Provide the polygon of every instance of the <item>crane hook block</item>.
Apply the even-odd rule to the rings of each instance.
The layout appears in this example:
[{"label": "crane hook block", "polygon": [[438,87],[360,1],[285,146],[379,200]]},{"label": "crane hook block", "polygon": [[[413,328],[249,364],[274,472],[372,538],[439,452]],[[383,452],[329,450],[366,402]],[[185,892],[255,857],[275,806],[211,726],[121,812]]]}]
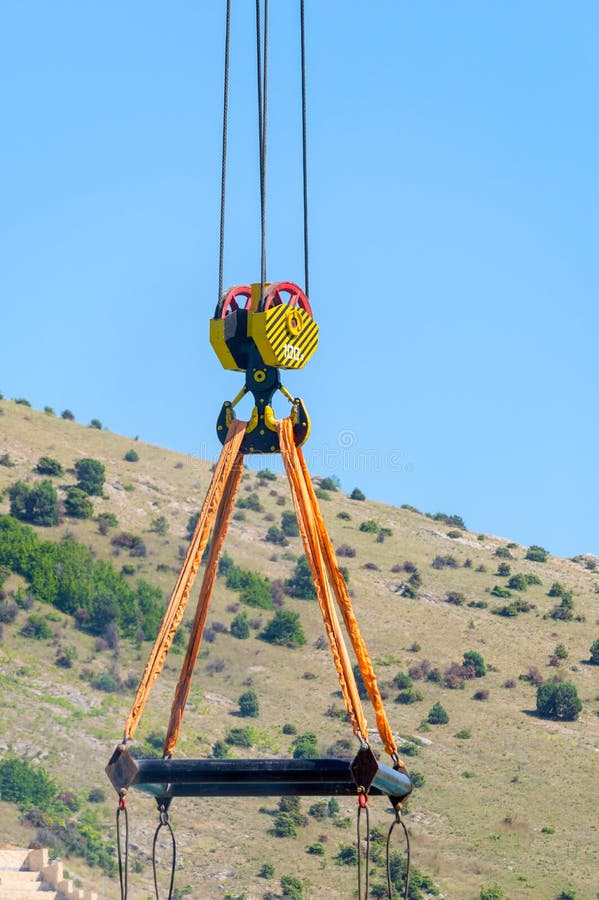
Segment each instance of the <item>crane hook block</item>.
[{"label": "crane hook block", "polygon": [[290,282],[266,284],[261,295],[261,284],[245,285],[231,288],[224,292],[216,308],[214,317],[210,321],[210,342],[224,369],[246,372],[248,367],[253,347],[265,365],[290,370],[303,368],[318,348],[318,326],[314,321],[310,304],[306,295],[298,286]]}]

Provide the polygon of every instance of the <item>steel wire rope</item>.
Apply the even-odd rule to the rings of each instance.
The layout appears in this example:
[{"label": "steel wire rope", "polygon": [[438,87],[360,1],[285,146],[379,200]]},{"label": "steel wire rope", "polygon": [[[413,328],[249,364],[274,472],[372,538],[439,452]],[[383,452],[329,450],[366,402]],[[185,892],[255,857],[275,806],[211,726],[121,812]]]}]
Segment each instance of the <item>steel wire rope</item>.
[{"label": "steel wire rope", "polygon": [[225,211],[226,189],[227,161],[228,127],[228,105],[229,83],[230,53],[231,0],[227,0],[226,10],[225,45],[223,104],[222,152],[221,163],[221,186],[220,219],[219,262],[218,291],[217,304],[220,302],[223,290],[224,254],[225,230]]},{"label": "steel wire rope", "polygon": [[305,0],[300,0],[300,32],[301,54],[301,83],[302,105],[302,157],[303,179],[303,221],[304,243],[304,277],[305,281],[304,288],[306,296],[310,297],[309,284],[309,260],[308,237],[308,198],[307,175],[307,103],[306,80],[306,57],[305,34]]},{"label": "steel wire rope", "polygon": [[411,852],[409,834],[406,826],[398,811],[396,809],[396,816],[389,829],[387,837],[386,848],[386,867],[388,896],[389,900],[393,899],[393,887],[391,875],[390,845],[392,834],[396,824],[400,824],[403,830],[406,842],[406,854],[407,858],[406,863],[404,890],[403,896],[404,900],[408,900],[409,896],[410,865],[411,863]]},{"label": "steel wire rope", "polygon": [[[262,299],[266,282],[266,170],[268,75],[268,21],[269,5],[268,0],[264,0],[264,12],[262,16],[261,0],[256,0],[256,49],[257,71],[258,111],[260,203],[261,236],[260,283],[260,301]],[[263,32],[260,26],[263,18]]]},{"label": "steel wire rope", "polygon": [[[118,874],[119,876],[120,900],[127,900],[128,888],[128,866],[129,844],[129,830],[128,813],[124,794],[122,793],[119,799],[116,816],[117,848]],[[121,837],[121,825],[120,820],[122,814],[124,821],[124,853],[123,850],[123,843]]]}]

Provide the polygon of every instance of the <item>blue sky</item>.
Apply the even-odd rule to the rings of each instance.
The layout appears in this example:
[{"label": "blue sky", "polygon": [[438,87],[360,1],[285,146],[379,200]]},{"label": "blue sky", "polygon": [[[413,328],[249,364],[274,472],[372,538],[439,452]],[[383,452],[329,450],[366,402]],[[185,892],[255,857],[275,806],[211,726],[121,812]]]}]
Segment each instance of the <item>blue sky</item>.
[{"label": "blue sky", "polygon": [[[318,353],[304,370],[283,378],[292,393],[302,395],[313,417],[313,434],[306,448],[314,473],[336,474],[346,490],[358,485],[373,499],[462,515],[470,529],[546,546],[553,554],[599,553],[597,451],[598,229],[599,6],[582,0],[522,0],[360,4],[306,0],[308,55],[311,302],[322,332]],[[113,430],[192,454],[215,455],[214,423],[223,400],[237,393],[244,376],[222,370],[206,339],[217,291],[224,2],[41,2],[0,4],[0,281],[1,321],[0,390],[8,397],[27,397],[35,407],[71,408],[81,423],[96,417]],[[271,73],[268,192],[268,279],[302,281],[299,72],[297,2],[271,3]],[[230,148],[225,283],[260,280],[253,2],[233,0]]]}]

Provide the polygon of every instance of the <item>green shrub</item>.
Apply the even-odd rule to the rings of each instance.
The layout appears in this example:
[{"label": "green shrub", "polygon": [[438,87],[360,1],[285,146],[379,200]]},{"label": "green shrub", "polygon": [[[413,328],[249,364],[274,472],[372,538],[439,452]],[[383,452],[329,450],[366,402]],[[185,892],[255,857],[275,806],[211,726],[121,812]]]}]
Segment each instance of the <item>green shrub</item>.
[{"label": "green shrub", "polygon": [[422,701],[423,699],[423,695],[418,689],[410,688],[399,692],[395,699],[395,702],[406,705]]},{"label": "green shrub", "polygon": [[262,469],[257,472],[257,478],[261,481],[276,481],[277,477],[275,473],[274,473],[268,469]]},{"label": "green shrub", "polygon": [[507,563],[504,562],[499,564],[497,571],[497,576],[502,577],[506,577],[510,576],[511,572],[511,566]]},{"label": "green shrub", "polygon": [[225,738],[226,743],[231,745],[238,746],[245,748],[249,748],[252,746],[254,739],[254,730],[250,727],[236,727],[230,728],[226,737]]},{"label": "green shrub", "polygon": [[25,406],[29,408],[31,408],[31,403],[25,398],[15,398],[14,400],[15,404]]},{"label": "green shrub", "polygon": [[9,453],[5,452],[0,457],[0,466],[10,468],[14,468],[16,464],[14,462],[11,457]]},{"label": "green shrub", "polygon": [[451,530],[447,532],[447,536],[451,539],[457,539],[462,537],[462,533],[459,531],[455,530]]},{"label": "green shrub", "polygon": [[464,728],[457,732],[455,735],[456,738],[462,740],[470,739],[472,735],[470,729]]},{"label": "green shrub", "polygon": [[64,509],[67,516],[84,519],[90,518],[93,514],[93,505],[87,493],[77,487],[72,486],[68,488],[64,502]]},{"label": "green shrub", "polygon": [[239,497],[235,504],[238,509],[247,509],[256,512],[263,512],[263,507],[257,494],[255,493],[251,493],[246,497]]},{"label": "green shrub", "polygon": [[92,788],[89,792],[87,796],[88,802],[93,803],[100,803],[106,801],[106,794],[104,790],[100,788]]},{"label": "green shrub", "polygon": [[130,462],[135,462],[139,461],[139,454],[133,449],[129,449],[124,455],[123,460]]},{"label": "green shrub", "polygon": [[98,515],[96,520],[98,524],[98,528],[101,534],[103,535],[107,534],[109,528],[118,526],[118,519],[113,513],[105,512]]},{"label": "green shrub", "polygon": [[47,812],[55,808],[58,789],[56,784],[41,766],[33,765],[28,761],[9,754],[0,761],[0,797],[2,801],[15,803],[22,810],[34,808]]},{"label": "green shrub", "polygon": [[55,459],[47,456],[43,456],[38,459],[35,470],[38,474],[52,476],[62,476],[64,472],[62,465]]},{"label": "green shrub", "polygon": [[296,517],[294,512],[288,511],[284,511],[281,516],[281,531],[288,537],[294,537],[299,535],[299,528]]},{"label": "green shrub", "polygon": [[412,769],[409,774],[410,779],[415,787],[419,788],[425,785],[425,776],[421,773]]},{"label": "green shrub", "polygon": [[440,724],[447,724],[449,720],[448,714],[440,702],[437,701],[431,708],[428,714],[427,720],[429,724],[437,725]]},{"label": "green shrub", "polygon": [[565,593],[565,589],[564,585],[556,581],[552,585],[548,592],[547,596],[552,597],[561,597]]},{"label": "green shrub", "polygon": [[231,753],[230,749],[228,745],[225,740],[217,739],[213,745],[211,754],[212,758],[218,759],[222,759],[230,757]]},{"label": "green shrub", "polygon": [[537,686],[537,712],[541,718],[559,718],[570,721],[577,719],[582,707],[576,688],[571,682],[547,682]]},{"label": "green shrub", "polygon": [[76,615],[79,626],[96,634],[103,634],[108,624],[114,622],[122,634],[132,638],[141,631],[150,637],[157,632],[162,617],[164,599],[160,590],[140,580],[134,590],[106,560],[96,560],[87,547],[71,538],[64,539],[59,543],[41,541],[30,527],[21,524],[9,516],[0,516],[0,563],[25,579],[34,595],[39,599],[70,615]]},{"label": "green shrub", "polygon": [[314,586],[312,573],[306,556],[302,555],[297,559],[293,575],[285,581],[285,589],[289,596],[301,599],[311,600],[316,599],[316,591]]},{"label": "green shrub", "polygon": [[481,888],[478,900],[504,900],[505,896],[504,891],[497,885],[493,885],[495,886]]},{"label": "green shrub", "polygon": [[413,685],[413,679],[409,675],[402,672],[400,672],[393,678],[393,683],[395,687],[401,690],[410,689]]},{"label": "green shrub", "polygon": [[74,466],[76,475],[78,479],[77,487],[84,491],[88,494],[94,496],[102,496],[105,477],[105,468],[103,464],[97,460],[90,458],[84,458],[77,461]]},{"label": "green shrub", "polygon": [[287,546],[289,542],[283,530],[276,525],[271,525],[269,528],[265,537],[265,541],[282,546]]},{"label": "green shrub", "polygon": [[527,589],[528,582],[525,575],[520,573],[521,574],[516,574],[511,577],[508,582],[508,588],[512,590],[523,591]]},{"label": "green shrub", "polygon": [[272,863],[266,862],[262,866],[259,872],[259,876],[266,879],[270,879],[274,876],[275,868]]},{"label": "green shrub", "polygon": [[262,639],[269,643],[281,646],[302,646],[306,640],[305,635],[301,626],[299,614],[286,610],[278,610],[275,614],[274,618],[269,622],[261,634]]},{"label": "green shrub", "polygon": [[231,621],[230,631],[232,636],[238,639],[244,640],[250,638],[250,628],[246,612],[242,611]]},{"label": "green shrub", "polygon": [[287,897],[291,900],[302,900],[303,896],[303,886],[300,879],[291,875],[285,875],[287,876],[282,876],[280,881],[283,897]]},{"label": "green shrub", "polygon": [[303,759],[314,758],[318,756],[318,747],[316,735],[312,732],[307,732],[297,736],[292,743],[294,759]]},{"label": "green shrub", "polygon": [[506,599],[512,597],[511,591],[504,587],[500,585],[495,585],[491,591],[491,594],[498,597]]},{"label": "green shrub", "polygon": [[337,491],[339,486],[338,481],[336,481],[334,477],[326,477],[321,480],[320,485],[321,489],[333,492]]},{"label": "green shrub", "polygon": [[495,552],[495,556],[506,559],[514,559],[508,547],[504,546],[501,546],[496,548]]},{"label": "green shrub", "polygon": [[21,521],[44,527],[55,526],[58,522],[58,495],[52,483],[48,478],[31,487],[22,481],[18,481],[11,485],[7,492],[10,499],[10,515]]},{"label": "green shrub", "polygon": [[378,533],[380,529],[379,525],[376,521],[371,519],[372,520],[366,520],[360,523],[359,528],[360,532],[371,533]]},{"label": "green shrub", "polygon": [[359,501],[363,501],[367,498],[365,495],[358,487],[354,488],[349,496],[350,499]]},{"label": "green shrub", "polygon": [[240,714],[243,717],[250,717],[257,718],[259,715],[259,702],[257,692],[253,689],[249,689],[240,696],[238,701]]},{"label": "green shrub", "polygon": [[358,849],[353,845],[342,845],[340,848],[338,853],[335,858],[337,863],[343,865],[357,865],[358,859]]},{"label": "green shrub", "polygon": [[568,652],[564,644],[561,643],[555,646],[554,654],[558,660],[564,660],[568,658]]},{"label": "green shrub", "polygon": [[532,561],[545,563],[547,561],[549,554],[547,550],[542,547],[538,545],[531,545],[528,549],[525,558]]},{"label": "green shrub", "polygon": [[351,516],[348,512],[344,511],[341,511],[337,513],[337,518],[344,521],[351,521]]},{"label": "green shrub", "polygon": [[594,665],[599,665],[599,638],[597,638],[591,645],[589,650],[590,654],[589,662]]},{"label": "green shrub", "polygon": [[463,605],[465,599],[464,594],[454,591],[450,591],[445,598],[446,602],[457,606]]},{"label": "green shrub", "polygon": [[167,518],[163,515],[153,518],[150,527],[150,531],[164,537],[168,531],[169,525]]},{"label": "green shrub", "polygon": [[297,825],[293,816],[287,813],[279,812],[275,817],[273,825],[273,832],[278,837],[293,837],[297,836]]},{"label": "green shrub", "polygon": [[314,855],[325,856],[325,847],[323,843],[319,842],[314,842],[308,846],[307,851],[309,854]]},{"label": "green shrub", "polygon": [[481,654],[475,651],[468,651],[464,653],[462,665],[466,667],[473,667],[475,676],[478,678],[486,676],[486,666],[483,658]]},{"label": "green shrub", "polygon": [[49,640],[52,636],[52,630],[45,617],[40,614],[31,614],[28,618],[25,624],[21,630],[21,635],[38,640]]},{"label": "green shrub", "polygon": [[75,417],[73,413],[70,409],[64,409],[61,414],[61,418],[65,420],[74,421]]}]

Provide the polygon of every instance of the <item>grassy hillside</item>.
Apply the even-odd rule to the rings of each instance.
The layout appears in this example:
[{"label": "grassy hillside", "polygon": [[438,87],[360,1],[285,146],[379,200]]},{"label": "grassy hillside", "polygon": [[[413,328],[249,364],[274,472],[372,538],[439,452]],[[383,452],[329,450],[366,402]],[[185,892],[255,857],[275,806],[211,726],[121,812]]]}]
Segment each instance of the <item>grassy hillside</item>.
[{"label": "grassy hillside", "polygon": [[[408,746],[405,762],[424,777],[408,806],[414,865],[432,877],[445,898],[476,900],[483,886],[500,885],[506,898],[555,898],[570,888],[578,900],[595,897],[598,864],[596,798],[599,734],[599,667],[588,664],[590,644],[599,636],[599,573],[592,558],[527,560],[527,549],[501,538],[479,535],[413,510],[354,500],[337,491],[327,491],[320,504],[336,548],[343,547],[356,614],[376,666],[394,733]],[[113,840],[115,799],[103,769],[119,737],[151,643],[88,634],[69,616],[32,597],[22,576],[8,573],[2,588],[5,605],[18,602],[14,620],[3,623],[0,644],[0,750],[41,762],[49,774],[94,810],[105,835]],[[94,517],[82,520],[64,516],[56,527],[34,528],[41,540],[62,541],[68,534],[107,561],[132,584],[141,578],[160,588],[167,602],[185,546],[188,518],[199,510],[210,478],[210,464],[2,400],[0,406],[0,515],[9,513],[8,487],[19,480],[34,484],[43,479],[33,470],[42,455],[59,460],[65,473],[52,479],[61,497],[77,480],[72,466],[83,456],[100,460],[107,470],[103,496],[93,498]],[[230,635],[231,620],[244,608],[220,577],[177,751],[178,756],[204,756],[235,727],[251,726],[251,748],[231,747],[234,755],[289,755],[295,734],[316,733],[320,752],[352,753],[357,747],[344,713],[317,603],[274,590],[276,603],[299,614],[307,643],[294,649],[269,645],[258,634],[275,612],[247,607],[252,636],[242,641]],[[191,897],[281,897],[281,875],[301,877],[306,897],[352,897],[356,888],[356,867],[335,860],[341,849],[355,841],[355,802],[342,800],[337,816],[323,816],[302,799],[303,821],[292,838],[273,835],[278,800],[175,801],[171,811],[180,854],[177,887]],[[237,564],[283,582],[291,577],[302,550],[299,537],[289,537],[286,547],[264,540],[291,505],[285,479],[265,480],[247,471],[225,549]],[[133,847],[132,895],[141,899],[152,895],[149,855],[157,816],[153,802],[135,794],[129,801]],[[536,687],[529,679],[550,681],[556,676],[574,684],[583,705],[577,721],[542,719],[536,715]],[[173,651],[152,695],[138,734],[143,749],[164,731],[182,655]],[[0,803],[0,841],[27,843],[37,836],[12,803]],[[106,898],[117,897],[118,885],[74,856],[67,864]],[[458,667],[467,651],[481,653],[488,669],[484,677],[463,680]],[[550,617],[562,598],[547,595],[556,581],[571,595],[571,620]],[[258,718],[239,718],[238,697],[252,687],[261,705]],[[22,632],[32,614],[46,620],[51,635],[38,641]],[[372,799],[372,823],[386,828],[392,819],[384,801]],[[436,701],[449,713],[447,725],[421,725]],[[145,556],[112,542],[123,531],[142,540]],[[114,514],[119,523],[100,532],[98,515]],[[88,804],[89,791],[102,788],[106,799]],[[385,875],[379,863],[371,880],[380,885]],[[413,678],[409,699],[399,676]],[[265,863],[273,864],[271,879],[259,875]],[[503,599],[491,593],[497,585],[512,595]],[[123,459],[131,449],[140,457],[133,463]],[[526,576],[510,589],[507,584],[514,575]],[[72,666],[58,664],[67,651]]]}]

